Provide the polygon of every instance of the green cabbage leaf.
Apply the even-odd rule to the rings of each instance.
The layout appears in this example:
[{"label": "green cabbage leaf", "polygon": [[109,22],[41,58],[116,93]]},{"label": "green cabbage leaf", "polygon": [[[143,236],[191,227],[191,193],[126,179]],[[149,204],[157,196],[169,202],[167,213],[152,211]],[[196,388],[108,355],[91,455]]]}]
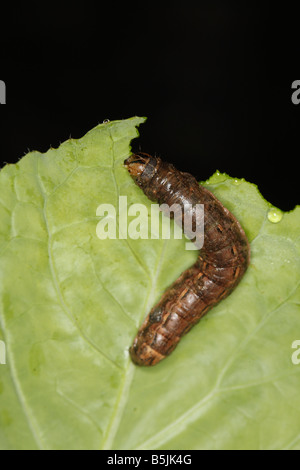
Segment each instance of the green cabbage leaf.
[{"label": "green cabbage leaf", "polygon": [[[185,250],[185,239],[140,239],[120,238],[99,240],[96,231],[100,218],[96,209],[102,204],[112,204],[118,209],[119,196],[126,196],[128,204],[141,203],[150,209],[150,202],[134,183],[122,162],[130,153],[130,141],[138,136],[137,128],[145,119],[135,117],[131,119],[102,123],[79,139],[71,139],[46,153],[30,152],[16,164],[5,166],[0,173],[0,334],[2,361],[0,355],[0,449],[300,449],[300,366],[293,358],[298,357],[294,342],[300,339],[300,206],[288,213],[282,213],[265,201],[255,185],[218,172],[204,183],[240,221],[251,243],[251,265],[237,289],[208,314],[181,342],[169,358],[152,368],[138,368],[130,361],[128,350],[142,320],[166,288],[195,260],[197,252]],[[117,231],[124,235],[125,225],[117,219]],[[148,217],[143,217],[141,224],[148,224]]]}]

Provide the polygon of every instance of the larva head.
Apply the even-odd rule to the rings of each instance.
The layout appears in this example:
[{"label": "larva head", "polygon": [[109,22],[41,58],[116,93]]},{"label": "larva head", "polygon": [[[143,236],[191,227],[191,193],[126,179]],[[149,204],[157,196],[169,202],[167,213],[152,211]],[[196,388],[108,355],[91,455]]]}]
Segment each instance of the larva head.
[{"label": "larva head", "polygon": [[124,162],[125,166],[136,183],[139,184],[143,181],[144,184],[151,179],[155,173],[158,161],[158,159],[148,154],[144,153],[139,153],[137,154],[133,154],[128,158]]}]

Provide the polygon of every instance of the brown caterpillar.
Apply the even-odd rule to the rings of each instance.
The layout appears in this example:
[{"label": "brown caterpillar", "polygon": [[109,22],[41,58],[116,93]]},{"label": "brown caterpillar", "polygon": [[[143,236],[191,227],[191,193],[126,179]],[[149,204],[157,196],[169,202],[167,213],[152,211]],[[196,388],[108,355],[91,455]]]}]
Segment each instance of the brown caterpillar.
[{"label": "brown caterpillar", "polygon": [[[192,204],[192,221],[194,226],[196,217],[194,208],[196,204],[204,204],[204,223],[205,230],[204,243],[196,262],[191,268],[184,271],[181,275],[166,291],[158,303],[150,312],[143,323],[130,349],[130,353],[133,363],[142,366],[151,366],[157,364],[174,350],[180,339],[184,335],[215,305],[230,294],[242,278],[250,262],[250,247],[245,233],[237,220],[210,191],[200,185],[192,175],[178,171],[173,165],[144,153],[132,154],[124,163],[130,174],[136,183],[150,200],[171,205],[175,203],[181,205]],[[175,216],[175,221],[183,226],[183,210],[179,218]]]}]

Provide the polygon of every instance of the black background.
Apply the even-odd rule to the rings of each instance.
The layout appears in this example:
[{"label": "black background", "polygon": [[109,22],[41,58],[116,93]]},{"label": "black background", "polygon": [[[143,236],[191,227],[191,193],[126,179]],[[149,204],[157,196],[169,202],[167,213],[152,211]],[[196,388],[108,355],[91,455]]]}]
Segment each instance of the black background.
[{"label": "black background", "polygon": [[297,74],[300,60],[298,13],[294,6],[254,2],[200,1],[194,2],[112,2],[83,2],[76,4],[34,2],[11,6],[1,17],[0,79],[5,81],[7,89],[7,104],[0,107],[0,153],[2,162],[15,162],[29,150],[46,151],[50,146],[55,147],[71,136],[77,138],[105,119],[122,119],[136,115],[149,117],[146,123],[140,127],[140,138],[133,142],[133,148],[156,154],[176,164],[179,169],[193,173],[200,180],[205,180],[217,169],[257,184],[265,198],[282,209],[290,210],[299,203],[298,138],[300,126],[300,106],[291,104],[292,82],[300,78]]}]

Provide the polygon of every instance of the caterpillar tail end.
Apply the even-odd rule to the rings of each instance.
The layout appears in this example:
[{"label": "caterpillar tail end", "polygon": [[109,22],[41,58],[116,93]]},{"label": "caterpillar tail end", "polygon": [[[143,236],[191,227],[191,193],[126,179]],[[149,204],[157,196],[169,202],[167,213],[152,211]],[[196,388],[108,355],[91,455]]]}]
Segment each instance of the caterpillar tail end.
[{"label": "caterpillar tail end", "polygon": [[155,365],[166,357],[155,350],[150,346],[144,342],[139,341],[138,336],[129,350],[132,362],[136,365],[146,367],[154,366]]}]

